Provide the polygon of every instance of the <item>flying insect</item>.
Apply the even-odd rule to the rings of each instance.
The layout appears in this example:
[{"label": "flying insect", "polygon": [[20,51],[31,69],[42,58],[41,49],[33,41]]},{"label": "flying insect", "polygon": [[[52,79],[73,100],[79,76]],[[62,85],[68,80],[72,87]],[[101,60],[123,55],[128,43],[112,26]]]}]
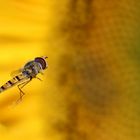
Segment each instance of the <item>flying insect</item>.
[{"label": "flying insect", "polygon": [[0,87],[0,93],[1,93],[6,90],[12,87],[17,85],[18,88],[20,92],[20,96],[19,100],[23,99],[22,98],[25,94],[22,90],[23,87],[29,83],[32,79],[36,78],[40,80],[42,80],[36,76],[40,73],[43,74],[43,71],[48,68],[48,64],[46,60],[46,58],[49,58],[45,56],[46,57],[36,57],[35,59],[28,62],[24,65],[24,67],[16,71],[16,74],[14,74],[13,78],[5,83],[5,84]]}]

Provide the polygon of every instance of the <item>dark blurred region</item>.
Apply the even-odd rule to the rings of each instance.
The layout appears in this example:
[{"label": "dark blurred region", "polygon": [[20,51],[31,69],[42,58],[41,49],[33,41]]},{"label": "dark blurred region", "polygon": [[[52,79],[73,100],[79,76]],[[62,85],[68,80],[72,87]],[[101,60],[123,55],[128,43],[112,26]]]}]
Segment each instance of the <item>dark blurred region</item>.
[{"label": "dark blurred region", "polygon": [[[127,3],[123,0],[122,2],[101,0],[97,1],[87,0],[72,0],[65,3],[61,2],[60,13],[62,18],[58,19],[58,24],[56,24],[52,38],[54,37],[55,43],[51,43],[53,50],[60,53],[56,59],[55,65],[56,75],[55,79],[56,81],[58,94],[55,95],[63,98],[63,104],[62,101],[57,100],[61,111],[63,111],[65,117],[54,121],[54,128],[58,133],[66,135],[64,139],[71,140],[94,140],[92,139],[101,140],[113,140],[117,139],[119,140],[126,139],[132,140],[140,138],[138,131],[140,124],[135,124],[139,119],[137,110],[133,110],[137,105],[134,101],[137,96],[137,83],[136,78],[138,74],[136,70],[137,68],[135,64],[131,62],[131,58],[127,53],[128,50],[134,50],[128,43],[135,26],[137,24],[134,20],[131,27],[132,19],[128,20],[127,17],[123,20],[120,13],[130,14],[133,18],[133,15],[129,9],[130,5],[133,5],[133,10],[138,14],[136,7],[135,9],[136,1]],[[129,31],[125,34],[124,30]],[[122,24],[126,21],[126,25]],[[121,8],[124,7],[125,11]]]}]

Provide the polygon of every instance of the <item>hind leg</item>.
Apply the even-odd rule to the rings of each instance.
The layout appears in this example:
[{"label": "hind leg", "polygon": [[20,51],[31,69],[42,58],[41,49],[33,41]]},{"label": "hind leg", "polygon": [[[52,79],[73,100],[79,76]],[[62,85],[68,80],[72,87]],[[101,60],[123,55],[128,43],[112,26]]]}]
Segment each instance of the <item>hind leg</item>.
[{"label": "hind leg", "polygon": [[21,101],[23,96],[26,94],[22,91],[22,88],[28,84],[31,80],[30,78],[30,80],[22,83],[17,86],[20,92],[19,91],[20,96],[18,100],[16,101]]}]

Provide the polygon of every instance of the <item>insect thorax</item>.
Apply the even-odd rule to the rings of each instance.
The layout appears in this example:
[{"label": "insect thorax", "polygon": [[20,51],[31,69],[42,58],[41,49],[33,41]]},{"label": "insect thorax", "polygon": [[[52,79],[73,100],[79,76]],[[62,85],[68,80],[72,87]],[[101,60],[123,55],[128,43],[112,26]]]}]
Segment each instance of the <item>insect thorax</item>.
[{"label": "insect thorax", "polygon": [[41,65],[37,62],[33,61],[31,61],[26,64],[25,65],[23,70],[23,74],[30,78],[35,78],[38,73],[40,73],[40,72],[42,69]]}]

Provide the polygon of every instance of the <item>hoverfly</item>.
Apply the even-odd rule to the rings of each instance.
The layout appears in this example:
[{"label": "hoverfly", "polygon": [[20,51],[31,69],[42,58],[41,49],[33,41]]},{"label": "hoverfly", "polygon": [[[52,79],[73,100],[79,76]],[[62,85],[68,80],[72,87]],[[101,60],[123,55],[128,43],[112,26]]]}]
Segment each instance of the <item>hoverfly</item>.
[{"label": "hoverfly", "polygon": [[16,85],[17,85],[18,88],[20,92],[20,97],[19,99],[20,101],[25,94],[22,90],[22,88],[30,82],[33,78],[38,78],[36,79],[42,80],[36,76],[40,73],[43,74],[43,72],[47,67],[48,69],[48,65],[46,59],[47,58],[49,57],[36,57],[35,59],[28,62],[24,65],[24,67],[19,70],[16,71],[16,73],[11,80],[10,80],[0,87],[0,93]]}]

